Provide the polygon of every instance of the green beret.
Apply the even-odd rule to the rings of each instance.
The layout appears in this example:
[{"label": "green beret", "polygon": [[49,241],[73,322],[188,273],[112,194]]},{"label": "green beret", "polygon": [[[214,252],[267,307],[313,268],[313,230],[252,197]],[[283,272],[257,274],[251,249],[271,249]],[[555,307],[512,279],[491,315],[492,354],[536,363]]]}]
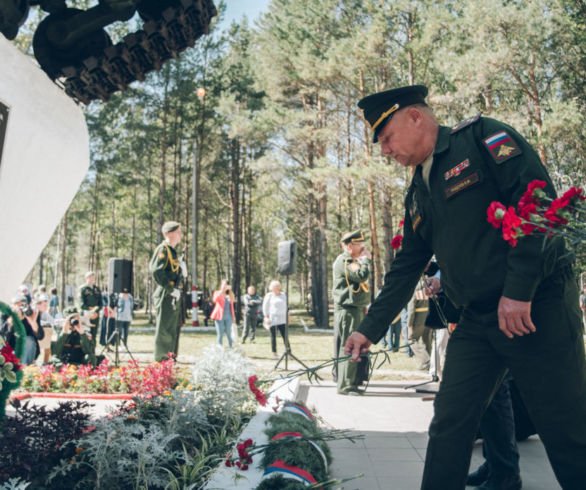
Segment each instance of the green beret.
[{"label": "green beret", "polygon": [[63,311],[64,316],[66,317],[77,314],[79,313],[77,308],[75,306],[72,306],[65,308]]},{"label": "green beret", "polygon": [[364,242],[365,238],[361,230],[356,230],[354,231],[345,233],[342,237],[341,240],[342,243],[347,244],[351,242]]},{"label": "green beret", "polygon": [[423,85],[412,85],[379,92],[365,97],[358,102],[358,107],[363,110],[364,116],[370,125],[373,131],[373,143],[377,142],[379,133],[391,118],[398,110],[408,106],[421,103],[425,104],[425,98],[428,93],[427,87]]},{"label": "green beret", "polygon": [[172,232],[178,229],[181,225],[179,222],[173,221],[166,221],[162,226],[162,233],[167,233]]}]

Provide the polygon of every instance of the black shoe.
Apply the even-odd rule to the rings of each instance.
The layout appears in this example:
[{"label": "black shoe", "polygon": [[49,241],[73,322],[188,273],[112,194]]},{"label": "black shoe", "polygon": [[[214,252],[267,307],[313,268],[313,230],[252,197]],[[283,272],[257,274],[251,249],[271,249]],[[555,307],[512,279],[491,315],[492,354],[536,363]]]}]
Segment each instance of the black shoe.
[{"label": "black shoe", "polygon": [[483,483],[488,480],[490,471],[488,466],[485,461],[477,470],[469,474],[466,481],[466,486],[477,486]]},{"label": "black shoe", "polygon": [[522,482],[521,478],[519,474],[512,474],[514,475],[501,476],[493,475],[488,478],[483,484],[477,487],[477,489],[482,490],[520,490],[522,487]]}]

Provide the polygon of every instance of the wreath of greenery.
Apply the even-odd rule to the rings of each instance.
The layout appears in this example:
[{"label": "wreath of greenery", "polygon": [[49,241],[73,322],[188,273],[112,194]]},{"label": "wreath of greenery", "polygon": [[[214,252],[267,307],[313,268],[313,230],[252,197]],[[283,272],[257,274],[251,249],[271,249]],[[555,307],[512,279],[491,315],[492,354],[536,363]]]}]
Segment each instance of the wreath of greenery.
[{"label": "wreath of greenery", "polygon": [[[18,316],[7,304],[0,302],[0,312],[4,315],[10,317],[12,320],[13,329],[15,333],[16,341],[14,349],[16,357],[21,358],[23,353],[25,344],[26,332],[24,325]],[[16,372],[16,382],[10,382],[5,379],[2,382],[2,388],[0,391],[0,422],[5,416],[5,408],[11,391],[17,388],[21,383],[23,375],[22,369]]]},{"label": "wreath of greenery", "polygon": [[[315,418],[309,420],[301,414],[282,410],[278,413],[270,416],[267,422],[267,427],[264,431],[270,441],[264,450],[261,466],[265,470],[277,460],[282,460],[285,464],[303,469],[312,475],[317,482],[328,481],[328,466],[331,462],[331,453],[327,444],[323,439]],[[281,475],[275,475],[263,480],[256,490],[298,490],[307,488],[304,483],[286,478]],[[284,438],[273,441],[272,437],[285,432],[297,432],[304,438]],[[319,445],[323,455],[319,451],[313,444]],[[303,404],[296,403],[306,408]]]}]

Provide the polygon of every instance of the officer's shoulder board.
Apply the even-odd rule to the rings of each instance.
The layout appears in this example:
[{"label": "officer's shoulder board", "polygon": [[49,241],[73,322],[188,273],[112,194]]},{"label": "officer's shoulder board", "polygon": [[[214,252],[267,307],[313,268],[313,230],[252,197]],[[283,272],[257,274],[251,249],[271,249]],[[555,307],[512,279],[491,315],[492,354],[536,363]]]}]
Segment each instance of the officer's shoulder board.
[{"label": "officer's shoulder board", "polygon": [[451,134],[453,134],[479,121],[482,114],[482,112],[480,112],[475,115],[464,120],[453,126],[451,130]]}]

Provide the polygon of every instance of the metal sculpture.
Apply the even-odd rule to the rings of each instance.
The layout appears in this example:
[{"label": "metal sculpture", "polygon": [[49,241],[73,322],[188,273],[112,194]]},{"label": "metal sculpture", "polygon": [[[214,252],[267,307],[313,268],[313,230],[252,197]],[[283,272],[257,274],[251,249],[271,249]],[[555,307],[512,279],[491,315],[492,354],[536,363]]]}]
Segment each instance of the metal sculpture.
[{"label": "metal sculpture", "polygon": [[[33,40],[34,54],[41,67],[51,79],[60,82],[68,95],[86,104],[96,99],[107,100],[113,92],[125,90],[134,80],[143,80],[148,72],[160,69],[167,60],[175,58],[188,47],[192,47],[198,38],[208,33],[211,20],[217,13],[212,0],[100,0],[97,5],[86,10],[67,7],[65,0],[0,0],[0,32],[9,39],[15,38],[21,25],[26,21],[30,7],[37,5],[48,14],[37,27]],[[104,28],[113,22],[130,20],[137,11],[143,21],[143,29],[125,36],[122,42],[114,45]]]}]

